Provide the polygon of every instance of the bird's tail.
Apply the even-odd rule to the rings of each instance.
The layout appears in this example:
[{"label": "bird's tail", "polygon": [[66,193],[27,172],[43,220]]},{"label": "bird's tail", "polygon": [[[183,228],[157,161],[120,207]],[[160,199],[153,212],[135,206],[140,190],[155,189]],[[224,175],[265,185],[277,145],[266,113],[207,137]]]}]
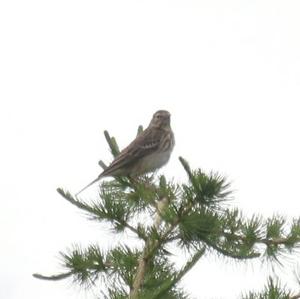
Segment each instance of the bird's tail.
[{"label": "bird's tail", "polygon": [[74,195],[77,196],[82,192],[95,183],[101,179],[101,176],[98,177],[82,189],[78,192]]}]

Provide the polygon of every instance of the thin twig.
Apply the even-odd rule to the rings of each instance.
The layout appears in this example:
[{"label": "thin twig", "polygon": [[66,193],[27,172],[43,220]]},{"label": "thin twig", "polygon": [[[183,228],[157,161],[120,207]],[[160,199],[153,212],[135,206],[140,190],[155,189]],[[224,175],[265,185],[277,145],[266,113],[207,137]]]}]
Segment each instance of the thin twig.
[{"label": "thin twig", "polygon": [[64,279],[72,275],[74,273],[71,271],[69,272],[56,275],[47,276],[36,273],[32,276],[38,279],[47,280],[55,281],[59,280]]}]

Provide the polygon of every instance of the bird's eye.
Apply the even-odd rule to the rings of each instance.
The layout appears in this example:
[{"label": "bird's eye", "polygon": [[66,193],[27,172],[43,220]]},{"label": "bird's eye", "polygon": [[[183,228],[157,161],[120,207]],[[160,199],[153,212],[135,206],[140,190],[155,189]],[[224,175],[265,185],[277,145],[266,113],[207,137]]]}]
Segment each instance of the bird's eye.
[{"label": "bird's eye", "polygon": [[156,116],[158,120],[159,119],[162,117],[159,115]]}]

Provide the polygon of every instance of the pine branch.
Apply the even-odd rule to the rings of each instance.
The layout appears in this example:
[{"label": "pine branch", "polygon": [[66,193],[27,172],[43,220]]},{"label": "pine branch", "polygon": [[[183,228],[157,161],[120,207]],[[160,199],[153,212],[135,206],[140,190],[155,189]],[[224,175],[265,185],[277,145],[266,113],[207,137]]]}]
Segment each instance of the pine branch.
[{"label": "pine branch", "polygon": [[192,268],[199,260],[204,254],[205,252],[205,248],[204,248],[197,250],[197,251],[193,256],[186,264],[183,268],[183,269],[179,271],[179,273],[164,283],[162,286],[158,287],[158,290],[154,292],[152,297],[151,298],[151,299],[155,299],[160,298],[168,291],[172,289],[183,277],[188,271],[192,269]]},{"label": "pine branch", "polygon": [[251,259],[256,258],[260,256],[260,253],[255,253],[255,252],[247,254],[243,254],[231,252],[222,248],[218,246],[212,242],[208,240],[204,240],[204,244],[205,242],[207,245],[215,250],[222,255],[230,257],[234,259],[241,259],[239,260]]},{"label": "pine branch", "polygon": [[[141,256],[139,259],[139,262],[135,278],[133,285],[129,298],[132,299],[138,299],[141,288],[145,278],[145,274],[147,270],[149,262],[152,258],[154,254],[158,249],[161,245],[167,241],[169,236],[179,223],[179,219],[176,219],[159,237],[159,239],[153,240],[149,237],[146,243]],[[156,231],[161,223],[162,219],[162,215],[167,207],[169,203],[169,199],[165,197],[157,208],[157,214],[154,223],[153,227]]]},{"label": "pine branch", "polygon": [[189,178],[192,182],[193,179],[193,175],[192,172],[188,163],[183,157],[179,157],[179,160],[187,173]]},{"label": "pine branch", "polygon": [[119,155],[120,151],[116,141],[114,137],[110,137],[109,133],[105,129],[104,134],[104,135],[110,147],[111,152],[113,155],[115,157]]},{"label": "pine branch", "polygon": [[[281,245],[289,245],[290,241],[290,240],[287,236],[286,238],[282,237],[281,238],[269,239],[265,238],[261,239],[256,239],[254,243],[263,244],[267,246],[274,245],[276,246]],[[238,239],[243,241],[247,241],[247,238],[243,236],[238,235],[234,235],[235,239]],[[300,243],[300,238],[296,240],[295,239],[295,243]],[[224,235],[226,235],[225,233]]]},{"label": "pine branch", "polygon": [[[153,240],[149,237],[146,243],[141,256],[139,260],[138,266],[132,288],[130,292],[129,299],[138,299],[141,288],[145,278],[145,274],[147,270],[149,262],[152,258],[154,254],[162,244],[163,242],[167,240],[168,235],[171,233],[178,223],[173,223],[162,235],[159,240]],[[154,221],[153,227],[156,232],[160,225],[162,220],[161,216],[164,212],[168,205],[171,199],[164,197],[158,205],[157,208],[157,214]]]},{"label": "pine branch", "polygon": [[[81,209],[91,214],[94,214],[98,219],[99,215],[99,214],[94,208],[87,205],[71,196],[70,192],[66,192],[62,189],[57,187],[57,192],[72,204]],[[139,230],[128,223],[122,219],[114,217],[114,215],[108,215],[110,216],[105,219],[109,220],[117,222],[120,225],[127,228],[138,236],[142,238],[144,238],[145,237],[141,235]],[[101,215],[103,216],[104,219],[105,215]]]},{"label": "pine branch", "polygon": [[[137,299],[139,298],[139,294],[140,292],[145,279],[145,274],[147,270],[150,260],[151,260],[154,253],[158,249],[161,244],[161,241],[155,240],[154,241],[149,237],[146,242],[141,256],[140,256],[136,273],[132,287],[129,297],[131,299]],[[155,221],[153,227],[156,231],[157,225],[161,224]]]},{"label": "pine branch", "polygon": [[137,136],[141,134],[143,131],[143,127],[141,124],[138,128],[137,132]]},{"label": "pine branch", "polygon": [[205,252],[205,248],[202,248],[198,250],[197,251],[193,256],[186,264],[182,270],[181,270],[177,276],[176,282],[177,281],[181,280],[184,275],[189,271],[192,269],[192,268],[199,260],[204,254]]},{"label": "pine branch", "polygon": [[38,279],[47,280],[55,281],[64,279],[70,277],[73,273],[74,272],[70,271],[65,273],[55,275],[47,276],[40,274],[37,273],[33,274],[33,278],[34,277]]},{"label": "pine branch", "polygon": [[131,299],[138,299],[140,290],[142,285],[144,281],[146,269],[147,269],[148,262],[146,258],[146,254],[147,248],[146,246],[145,248],[142,255],[139,260],[138,266],[132,287],[129,297]]},{"label": "pine branch", "polygon": [[101,159],[98,163],[101,168],[102,166],[103,171],[104,170],[108,167],[107,166]]},{"label": "pine branch", "polygon": [[264,244],[266,248],[265,256],[273,258],[278,262],[276,255],[284,250],[288,250],[289,252],[296,249],[300,247],[300,220],[298,219],[294,220],[289,233],[283,233],[287,230],[283,226],[286,222],[280,217],[274,217],[266,221],[258,220],[259,218],[253,216],[253,219],[257,219],[255,221],[251,220],[249,225],[245,223],[242,219],[234,219],[234,223],[239,223],[239,231],[234,233],[226,233],[227,228],[223,228],[223,232],[222,235],[227,239],[234,241],[239,241],[248,246],[253,247],[258,244]]},{"label": "pine branch", "polygon": [[300,294],[292,295],[291,291],[286,289],[286,287],[281,285],[277,279],[274,280],[272,277],[269,277],[266,286],[265,286],[263,291],[257,293],[251,292],[247,295],[246,296],[242,296],[242,299],[296,299],[300,298]]},{"label": "pine branch", "polygon": [[109,275],[109,273],[114,271],[116,267],[114,263],[108,258],[108,253],[104,254],[100,249],[98,245],[89,245],[87,249],[82,249],[80,245],[74,245],[72,249],[68,249],[65,253],[60,253],[61,258],[63,267],[67,269],[72,273],[73,281],[82,285],[89,287],[95,284],[95,283],[99,278],[101,274],[104,279],[104,274]]},{"label": "pine branch", "polygon": [[193,205],[207,206],[208,207],[217,210],[222,202],[229,200],[229,196],[232,191],[228,191],[230,184],[225,182],[225,178],[221,176],[217,173],[211,173],[208,176],[199,169],[196,171],[191,171],[189,164],[182,157],[178,157],[187,174],[190,182],[190,184],[182,184],[183,194],[184,198],[189,201],[193,203]]},{"label": "pine branch", "polygon": [[[290,252],[300,246],[300,219],[294,221],[287,234],[286,223],[283,217],[275,217],[265,220],[255,215],[249,220],[245,219],[238,209],[230,210],[222,205],[228,198],[230,192],[225,178],[215,173],[206,174],[199,169],[194,172],[186,161],[181,156],[179,159],[188,176],[188,183],[179,185],[167,182],[162,175],[158,181],[149,176],[138,178],[117,177],[112,181],[102,183],[99,193],[100,200],[87,203],[60,188],[57,189],[58,193],[73,205],[87,213],[92,220],[109,221],[116,233],[127,229],[144,242],[143,250],[132,250],[124,245],[103,254],[97,246],[90,246],[86,251],[78,247],[70,253],[62,254],[64,265],[68,272],[56,275],[46,276],[39,274],[33,274],[36,278],[48,280],[58,280],[73,276],[74,282],[91,285],[100,278],[108,279],[107,293],[111,299],[124,299],[128,296],[125,286],[130,288],[129,299],[181,299],[186,297],[176,289],[178,283],[209,249],[216,254],[242,260],[256,258],[262,255],[262,244],[266,246],[265,253],[267,257],[274,258],[285,250]],[[195,252],[182,269],[176,270],[169,258],[166,245],[177,240],[182,247]],[[246,299],[264,299],[268,298],[285,299],[300,299],[300,294],[293,295],[289,292],[282,291],[271,279],[264,293],[257,294],[251,293]],[[114,158],[120,153],[116,140],[105,131],[104,134]],[[145,220],[133,226],[137,213],[141,217],[155,217],[152,222],[152,226],[148,226]],[[100,165],[104,170],[107,166],[101,160]],[[137,134],[143,132],[140,127]],[[276,298],[272,294],[280,294]]]}]

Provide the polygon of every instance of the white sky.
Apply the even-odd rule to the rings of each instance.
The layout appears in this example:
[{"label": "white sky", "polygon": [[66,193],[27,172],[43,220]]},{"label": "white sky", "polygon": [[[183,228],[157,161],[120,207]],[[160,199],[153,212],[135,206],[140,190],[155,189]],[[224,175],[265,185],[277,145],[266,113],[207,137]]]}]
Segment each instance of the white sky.
[{"label": "white sky", "polygon": [[[156,109],[168,109],[172,114],[172,125],[176,135],[176,148],[168,166],[162,170],[168,177],[183,178],[184,174],[177,158],[181,154],[195,167],[219,171],[232,181],[236,199],[234,203],[249,215],[256,211],[267,217],[277,212],[290,217],[300,216],[299,195],[300,144],[299,140],[300,52],[300,1],[261,0],[149,1],[4,1],[0,2],[0,121],[1,145],[0,166],[1,198],[0,221],[0,298],[7,299],[27,298],[36,299],[93,298],[67,281],[55,283],[36,280],[30,276],[33,272],[52,274],[59,271],[58,253],[75,243],[87,244],[97,241],[106,248],[118,238],[109,241],[108,233],[103,226],[87,221],[81,212],[62,199],[55,191],[56,187],[63,186],[74,192],[96,177],[100,170],[97,164],[100,157],[109,161],[110,157],[102,132],[107,129],[117,137],[122,148],[132,140],[139,124],[147,125]],[[182,284],[195,298],[237,298],[240,293],[255,288],[259,289],[265,282],[266,268],[257,263],[250,263],[245,266],[212,258],[201,262],[189,274]],[[296,266],[291,263],[291,268],[280,270],[283,281],[296,288],[293,278],[287,275]]]}]

